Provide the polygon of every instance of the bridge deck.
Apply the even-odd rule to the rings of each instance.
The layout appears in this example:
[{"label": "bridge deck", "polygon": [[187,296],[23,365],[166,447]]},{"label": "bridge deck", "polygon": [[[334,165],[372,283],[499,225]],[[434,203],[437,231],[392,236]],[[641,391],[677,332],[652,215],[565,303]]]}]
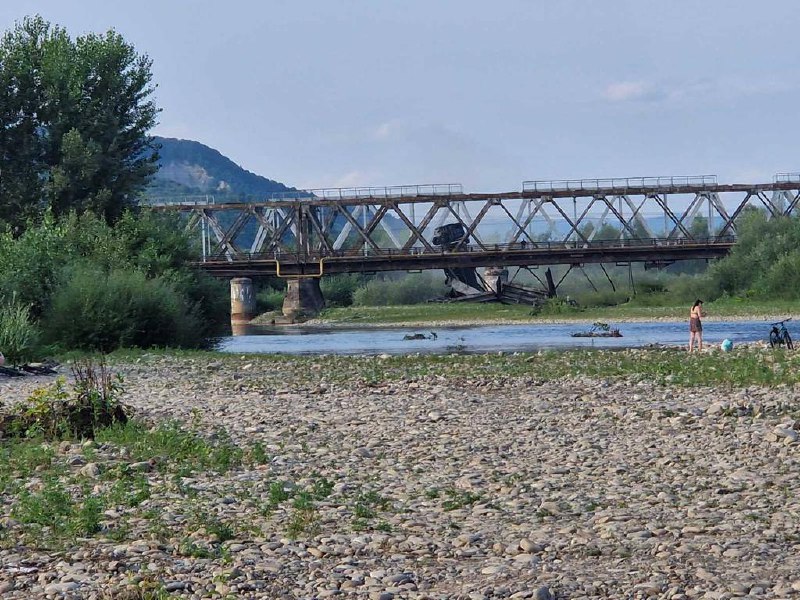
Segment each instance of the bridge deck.
[{"label": "bridge deck", "polygon": [[215,276],[317,276],[328,274],[406,270],[424,270],[452,268],[498,266],[541,266],[546,265],[626,262],[671,262],[679,260],[717,258],[728,253],[735,242],[731,236],[704,240],[619,240],[589,243],[545,243],[529,244],[523,243],[500,245],[487,249],[467,247],[458,251],[405,251],[386,249],[377,255],[352,251],[342,251],[335,254],[311,256],[287,253],[237,255],[234,259],[219,257],[196,263],[202,268]]}]

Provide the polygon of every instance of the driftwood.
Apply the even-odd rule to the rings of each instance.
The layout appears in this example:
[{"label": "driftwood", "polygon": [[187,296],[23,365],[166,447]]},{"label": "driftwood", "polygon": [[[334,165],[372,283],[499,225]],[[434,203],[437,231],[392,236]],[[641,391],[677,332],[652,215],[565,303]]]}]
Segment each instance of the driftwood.
[{"label": "driftwood", "polygon": [[58,364],[53,362],[51,363],[32,363],[23,365],[19,367],[24,372],[37,375],[53,375],[57,373],[54,367]]},{"label": "driftwood", "polygon": [[619,329],[610,327],[607,323],[599,322],[600,321],[594,323],[589,331],[581,332],[573,332],[570,337],[613,338],[623,337]]},{"label": "driftwood", "polygon": [[58,372],[53,368],[58,364],[54,362],[48,362],[46,363],[32,363],[21,365],[15,368],[4,366],[0,366],[0,375],[4,375],[10,377],[18,377],[31,374],[34,375],[53,375]]},{"label": "driftwood", "polygon": [[570,333],[571,337],[580,337],[603,338],[614,338],[623,337],[621,333],[618,329],[613,329],[606,332],[595,332],[591,331],[583,332],[575,332],[571,334]]},{"label": "driftwood", "polygon": [[0,375],[4,375],[10,377],[14,377],[25,376],[26,374],[24,371],[18,370],[10,367],[0,366]]},{"label": "driftwood", "polygon": [[408,334],[404,335],[403,340],[424,340],[429,339],[434,340],[438,338],[438,335],[434,332],[430,332],[430,336],[420,333]]}]

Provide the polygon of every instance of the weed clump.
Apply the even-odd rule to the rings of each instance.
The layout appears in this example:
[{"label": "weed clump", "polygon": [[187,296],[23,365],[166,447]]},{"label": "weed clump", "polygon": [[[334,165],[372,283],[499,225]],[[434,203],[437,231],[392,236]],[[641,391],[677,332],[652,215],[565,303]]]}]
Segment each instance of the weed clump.
[{"label": "weed clump", "polygon": [[63,377],[59,377],[52,385],[36,389],[26,402],[14,406],[10,412],[0,416],[0,434],[5,437],[40,437],[46,440],[75,439],[93,439],[99,430],[117,424],[127,423],[131,410],[118,400],[123,391],[123,381],[121,376],[110,373],[103,364],[97,365],[87,361],[73,366],[74,383],[69,389]]},{"label": "weed clump", "polygon": [[13,295],[10,300],[0,299],[0,346],[10,364],[17,365],[31,359],[34,353],[34,349],[38,341],[38,330],[31,319],[29,306],[23,304]]}]

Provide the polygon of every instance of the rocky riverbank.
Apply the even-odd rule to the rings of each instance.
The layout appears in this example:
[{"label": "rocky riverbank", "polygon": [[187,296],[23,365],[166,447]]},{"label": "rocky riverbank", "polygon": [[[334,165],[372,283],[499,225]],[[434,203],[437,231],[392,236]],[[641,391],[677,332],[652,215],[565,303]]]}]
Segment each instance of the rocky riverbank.
[{"label": "rocky riverbank", "polygon": [[[262,459],[201,473],[168,469],[169,455],[140,464],[116,443],[63,443],[54,448],[53,462],[64,465],[60,475],[98,493],[115,482],[102,476],[117,468],[147,483],[146,499],[105,507],[95,535],[77,538],[54,548],[23,534],[14,496],[4,493],[0,519],[0,594],[4,598],[143,598],[147,597],[318,598],[664,598],[800,597],[800,454],[797,389],[793,388],[679,388],[631,378],[607,379],[576,376],[548,382],[532,377],[433,376],[381,377],[380,358],[360,359],[375,365],[373,374],[352,379],[338,378],[320,362],[201,355],[184,358],[149,357],[114,368],[125,375],[125,400],[150,424],[174,420],[210,439],[258,450]],[[6,405],[24,398],[50,378],[0,379],[0,397]],[[35,471],[23,487],[33,494],[44,485]]]}]

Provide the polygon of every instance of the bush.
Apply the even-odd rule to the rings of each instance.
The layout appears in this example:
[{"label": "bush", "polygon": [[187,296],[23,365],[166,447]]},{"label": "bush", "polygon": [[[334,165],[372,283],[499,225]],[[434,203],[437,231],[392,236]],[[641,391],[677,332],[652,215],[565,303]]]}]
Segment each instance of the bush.
[{"label": "bush", "polygon": [[616,291],[607,290],[587,292],[575,295],[575,299],[581,307],[603,307],[616,306],[625,303],[629,300],[630,292],[621,290]]},{"label": "bush", "polygon": [[353,304],[355,292],[364,283],[363,276],[346,274],[322,278],[320,285],[322,293],[328,307],[347,307]]},{"label": "bush", "polygon": [[50,386],[36,389],[26,403],[17,405],[10,413],[4,414],[0,420],[0,431],[4,436],[25,437],[41,436],[47,440],[93,438],[99,429],[119,423],[126,423],[130,409],[119,401],[119,396],[123,393],[122,378],[111,374],[102,364],[97,365],[87,361],[73,367],[74,382],[71,390],[67,388],[65,378],[60,377]]},{"label": "bush", "polygon": [[35,227],[29,227],[22,236],[15,238],[9,230],[0,234],[0,263],[3,267],[0,271],[0,296],[15,297],[24,305],[29,306],[32,317],[37,318],[41,315],[57,283],[57,275],[67,262],[70,250],[61,243],[63,230],[51,215],[46,214],[41,224]]},{"label": "bush", "polygon": [[413,274],[398,280],[372,280],[355,291],[353,297],[353,304],[363,306],[382,306],[415,304],[422,303],[445,294],[447,290],[443,283],[437,283],[433,276],[429,274]]},{"label": "bush", "polygon": [[68,280],[56,290],[44,322],[44,330],[48,340],[71,349],[88,349],[106,352],[122,347],[137,347],[141,348],[173,346],[199,347],[204,345],[206,328],[196,314],[196,309],[164,278],[147,279],[142,272],[131,270],[115,270],[107,274],[91,266],[84,266],[68,272]]},{"label": "bush", "polygon": [[15,296],[9,301],[0,301],[0,349],[10,364],[17,365],[33,358],[33,352],[38,340],[38,331],[30,317],[30,308],[17,300]]},{"label": "bush", "polygon": [[800,219],[792,217],[777,217],[768,220],[763,211],[749,211],[737,221],[737,242],[728,256],[712,265],[708,272],[713,298],[725,294],[736,297],[744,295],[791,298],[797,297],[800,284]]},{"label": "bush", "polygon": [[256,295],[256,309],[258,313],[278,311],[282,309],[285,296],[285,292],[268,288],[258,292]]},{"label": "bush", "polygon": [[[125,214],[113,228],[88,212],[79,217],[73,214],[57,219],[47,212],[39,224],[30,224],[18,238],[9,229],[0,230],[0,262],[4,267],[0,272],[0,297],[16,297],[23,305],[30,306],[31,319],[38,320],[46,316],[49,321],[48,332],[50,339],[61,341],[61,335],[52,328],[59,318],[51,305],[57,291],[64,304],[64,274],[89,269],[95,273],[97,281],[88,281],[93,288],[118,281],[122,272],[139,272],[138,279],[159,281],[151,288],[142,283],[138,292],[150,293],[153,289],[161,297],[167,295],[169,305],[165,310],[172,310],[177,315],[192,316],[194,330],[188,335],[182,335],[190,326],[167,329],[167,335],[161,336],[158,331],[126,335],[116,335],[116,339],[148,338],[169,339],[169,345],[198,345],[198,339],[218,330],[229,319],[229,294],[226,282],[218,281],[186,265],[199,254],[177,217],[144,210]],[[88,309],[76,303],[72,307],[80,310],[81,319],[91,323],[93,317]],[[99,348],[97,340],[85,340],[73,347]],[[68,313],[62,317],[71,332],[70,339],[74,339],[76,325],[71,323]],[[127,329],[149,327],[147,318],[131,326]],[[186,319],[176,316],[169,321],[181,321]],[[73,294],[80,291],[73,285]]]},{"label": "bush", "polygon": [[776,260],[773,266],[762,275],[753,291],[760,294],[785,299],[796,298],[800,292],[800,256],[800,252],[795,251],[789,254],[785,254]]},{"label": "bush", "polygon": [[556,297],[547,299],[544,303],[533,307],[530,313],[533,316],[549,316],[566,315],[579,313],[582,309],[573,301]]},{"label": "bush", "polygon": [[668,285],[668,290],[671,297],[676,303],[689,304],[693,303],[698,298],[707,301],[717,299],[720,295],[716,290],[712,281],[706,275],[698,276],[683,275],[671,281]]},{"label": "bush", "polygon": [[199,271],[179,271],[167,275],[164,279],[170,282],[178,292],[184,296],[194,312],[203,324],[203,331],[204,335],[217,334],[230,326],[230,283],[226,280],[218,279]]}]

